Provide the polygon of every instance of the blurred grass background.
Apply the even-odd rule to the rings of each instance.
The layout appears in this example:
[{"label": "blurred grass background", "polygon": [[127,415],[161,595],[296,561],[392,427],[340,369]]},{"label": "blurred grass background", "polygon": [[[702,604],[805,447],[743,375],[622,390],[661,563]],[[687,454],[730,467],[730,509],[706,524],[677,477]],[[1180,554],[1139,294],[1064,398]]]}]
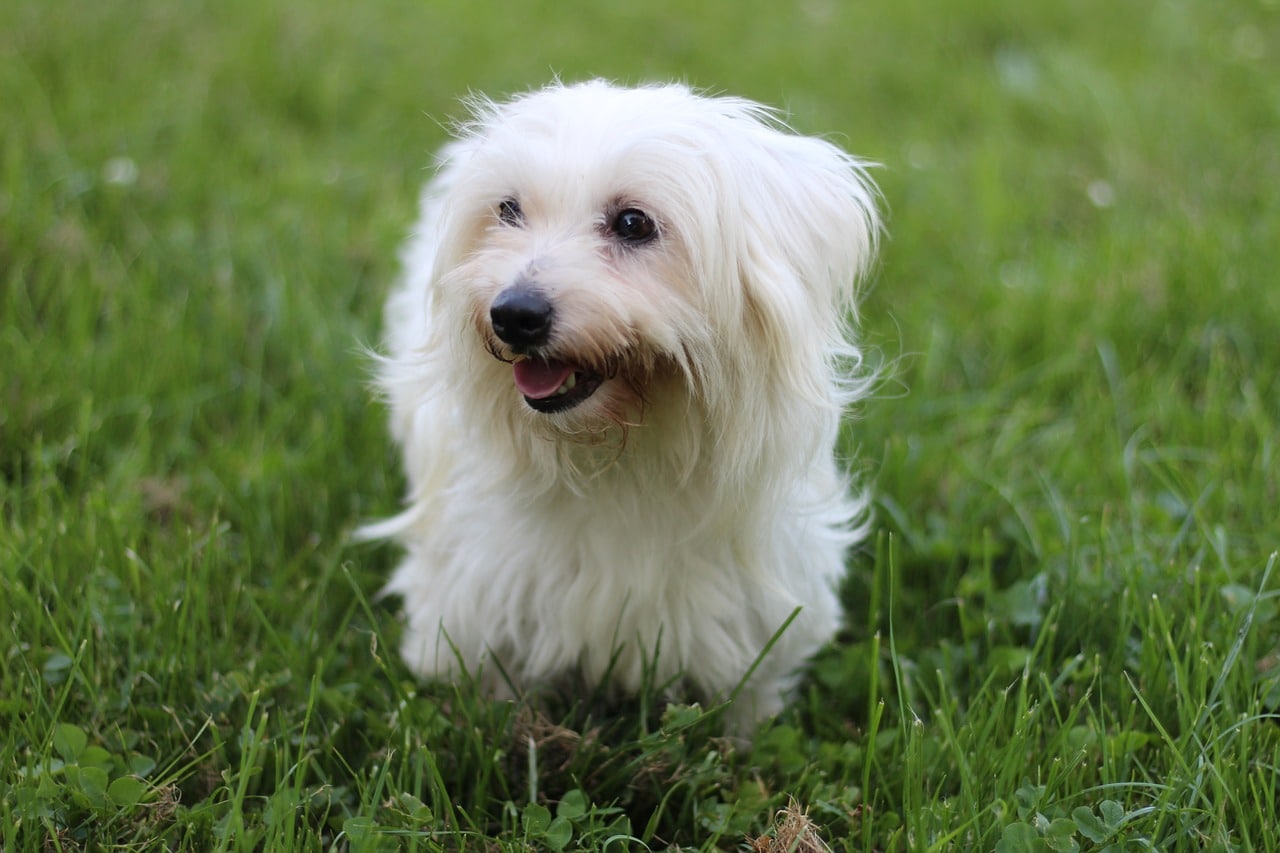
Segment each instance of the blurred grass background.
[{"label": "blurred grass background", "polygon": [[[1276,842],[1277,621],[1263,569],[1278,545],[1280,254],[1280,10],[1274,0],[1049,3],[975,2],[545,4],[228,2],[10,2],[0,5],[0,577],[0,835],[6,848],[93,846],[286,849],[491,844],[594,847],[619,834],[649,845],[732,846],[766,831],[789,793],[811,806],[830,843],[852,849],[1104,847],[1109,844],[1262,849]],[[360,346],[377,340],[379,311],[433,151],[468,90],[501,96],[552,78],[674,79],[783,106],[794,124],[880,163],[890,234],[863,312],[868,342],[895,365],[895,380],[863,407],[845,437],[880,494],[881,534],[851,564],[848,632],[822,659],[797,709],[747,750],[728,747],[676,712],[665,724],[578,708],[553,722],[413,682],[386,650],[397,634],[392,605],[370,601],[395,555],[345,543],[354,524],[394,509],[402,490]]]}]

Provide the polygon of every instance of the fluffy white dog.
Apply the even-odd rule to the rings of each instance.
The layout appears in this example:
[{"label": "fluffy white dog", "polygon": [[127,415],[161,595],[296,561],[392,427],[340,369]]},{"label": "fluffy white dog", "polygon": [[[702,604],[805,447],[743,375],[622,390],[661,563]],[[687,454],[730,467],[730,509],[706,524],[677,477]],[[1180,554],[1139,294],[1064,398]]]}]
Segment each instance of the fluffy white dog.
[{"label": "fluffy white dog", "polygon": [[730,721],[740,732],[778,711],[804,660],[835,634],[840,616],[836,590],[848,547],[865,532],[866,499],[855,494],[832,456],[843,407],[867,388],[859,352],[850,338],[856,283],[873,255],[879,227],[873,188],[860,162],[827,142],[794,135],[766,108],[746,100],[701,96],[678,84],[626,89],[596,81],[545,88],[501,104],[476,99],[473,118],[440,156],[438,176],[424,190],[421,219],[405,251],[403,280],[387,304],[387,349],[380,374],[410,488],[404,513],[365,532],[398,539],[408,552],[386,589],[403,597],[408,618],[402,653],[416,673],[443,680],[470,673],[496,695],[573,678],[631,693],[648,679],[714,703],[740,690]]}]

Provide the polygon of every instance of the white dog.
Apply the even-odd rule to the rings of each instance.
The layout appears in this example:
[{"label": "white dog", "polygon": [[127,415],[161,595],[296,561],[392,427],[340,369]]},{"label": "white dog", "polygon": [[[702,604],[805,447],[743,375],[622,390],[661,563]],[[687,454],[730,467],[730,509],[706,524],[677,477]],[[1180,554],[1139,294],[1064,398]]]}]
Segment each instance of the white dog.
[{"label": "white dog", "polygon": [[631,693],[647,680],[713,703],[738,693],[729,724],[741,732],[779,710],[805,659],[835,634],[840,616],[837,592],[847,549],[866,529],[866,499],[854,494],[832,455],[843,407],[867,389],[859,352],[849,338],[856,283],[873,255],[879,229],[874,190],[860,162],[825,141],[794,135],[768,109],[745,100],[701,96],[680,85],[622,88],[598,81],[549,87],[501,104],[476,99],[473,119],[441,154],[438,177],[425,188],[420,222],[405,252],[403,280],[387,305],[387,347],[380,374],[410,488],[404,513],[365,532],[400,540],[408,554],[386,589],[404,597],[408,622],[402,652],[410,667],[427,678],[452,679],[469,672],[496,695],[573,678]]}]

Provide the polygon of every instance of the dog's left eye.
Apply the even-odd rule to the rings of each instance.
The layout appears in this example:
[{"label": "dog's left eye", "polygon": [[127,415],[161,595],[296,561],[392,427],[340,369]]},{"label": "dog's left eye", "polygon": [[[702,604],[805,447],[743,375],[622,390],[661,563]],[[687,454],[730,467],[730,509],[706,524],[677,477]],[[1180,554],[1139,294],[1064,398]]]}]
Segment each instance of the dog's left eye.
[{"label": "dog's left eye", "polygon": [[653,219],[646,213],[636,208],[629,208],[621,211],[616,215],[610,225],[611,232],[624,241],[635,244],[643,243],[653,239],[657,234],[657,226]]},{"label": "dog's left eye", "polygon": [[507,225],[516,226],[523,224],[524,218],[523,211],[518,200],[514,198],[506,198],[498,205],[497,212],[500,221]]}]

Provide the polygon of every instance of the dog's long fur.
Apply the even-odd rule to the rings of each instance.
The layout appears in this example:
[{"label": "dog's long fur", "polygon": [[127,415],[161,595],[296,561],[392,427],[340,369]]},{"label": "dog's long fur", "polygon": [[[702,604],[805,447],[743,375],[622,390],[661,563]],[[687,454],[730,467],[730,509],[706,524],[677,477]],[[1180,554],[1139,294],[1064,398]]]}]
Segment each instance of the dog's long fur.
[{"label": "dog's long fur", "polygon": [[[420,222],[405,250],[403,280],[387,304],[387,349],[379,374],[410,487],[405,512],[365,532],[399,540],[408,552],[386,589],[403,597],[408,621],[402,654],[423,677],[450,679],[466,668],[497,694],[576,676],[634,692],[647,672],[659,682],[681,676],[695,698],[716,702],[734,690],[793,611],[800,613],[757,667],[731,714],[740,731],[777,712],[804,659],[832,637],[840,620],[836,591],[848,547],[865,533],[867,504],[832,458],[843,408],[865,392],[868,378],[851,334],[856,284],[872,258],[879,229],[874,190],[862,163],[825,141],[794,135],[768,109],[744,100],[701,96],[678,84],[626,89],[595,81],[546,88],[501,104],[475,98],[472,119],[440,156],[438,175],[424,190]],[[577,366],[602,382],[592,395],[566,412],[536,412],[514,384],[512,362],[528,357]],[[550,341],[523,352],[496,335],[490,312],[498,296],[514,286],[531,289],[555,308]],[[645,240],[624,239],[617,225],[619,210],[641,210],[657,229]]]}]

